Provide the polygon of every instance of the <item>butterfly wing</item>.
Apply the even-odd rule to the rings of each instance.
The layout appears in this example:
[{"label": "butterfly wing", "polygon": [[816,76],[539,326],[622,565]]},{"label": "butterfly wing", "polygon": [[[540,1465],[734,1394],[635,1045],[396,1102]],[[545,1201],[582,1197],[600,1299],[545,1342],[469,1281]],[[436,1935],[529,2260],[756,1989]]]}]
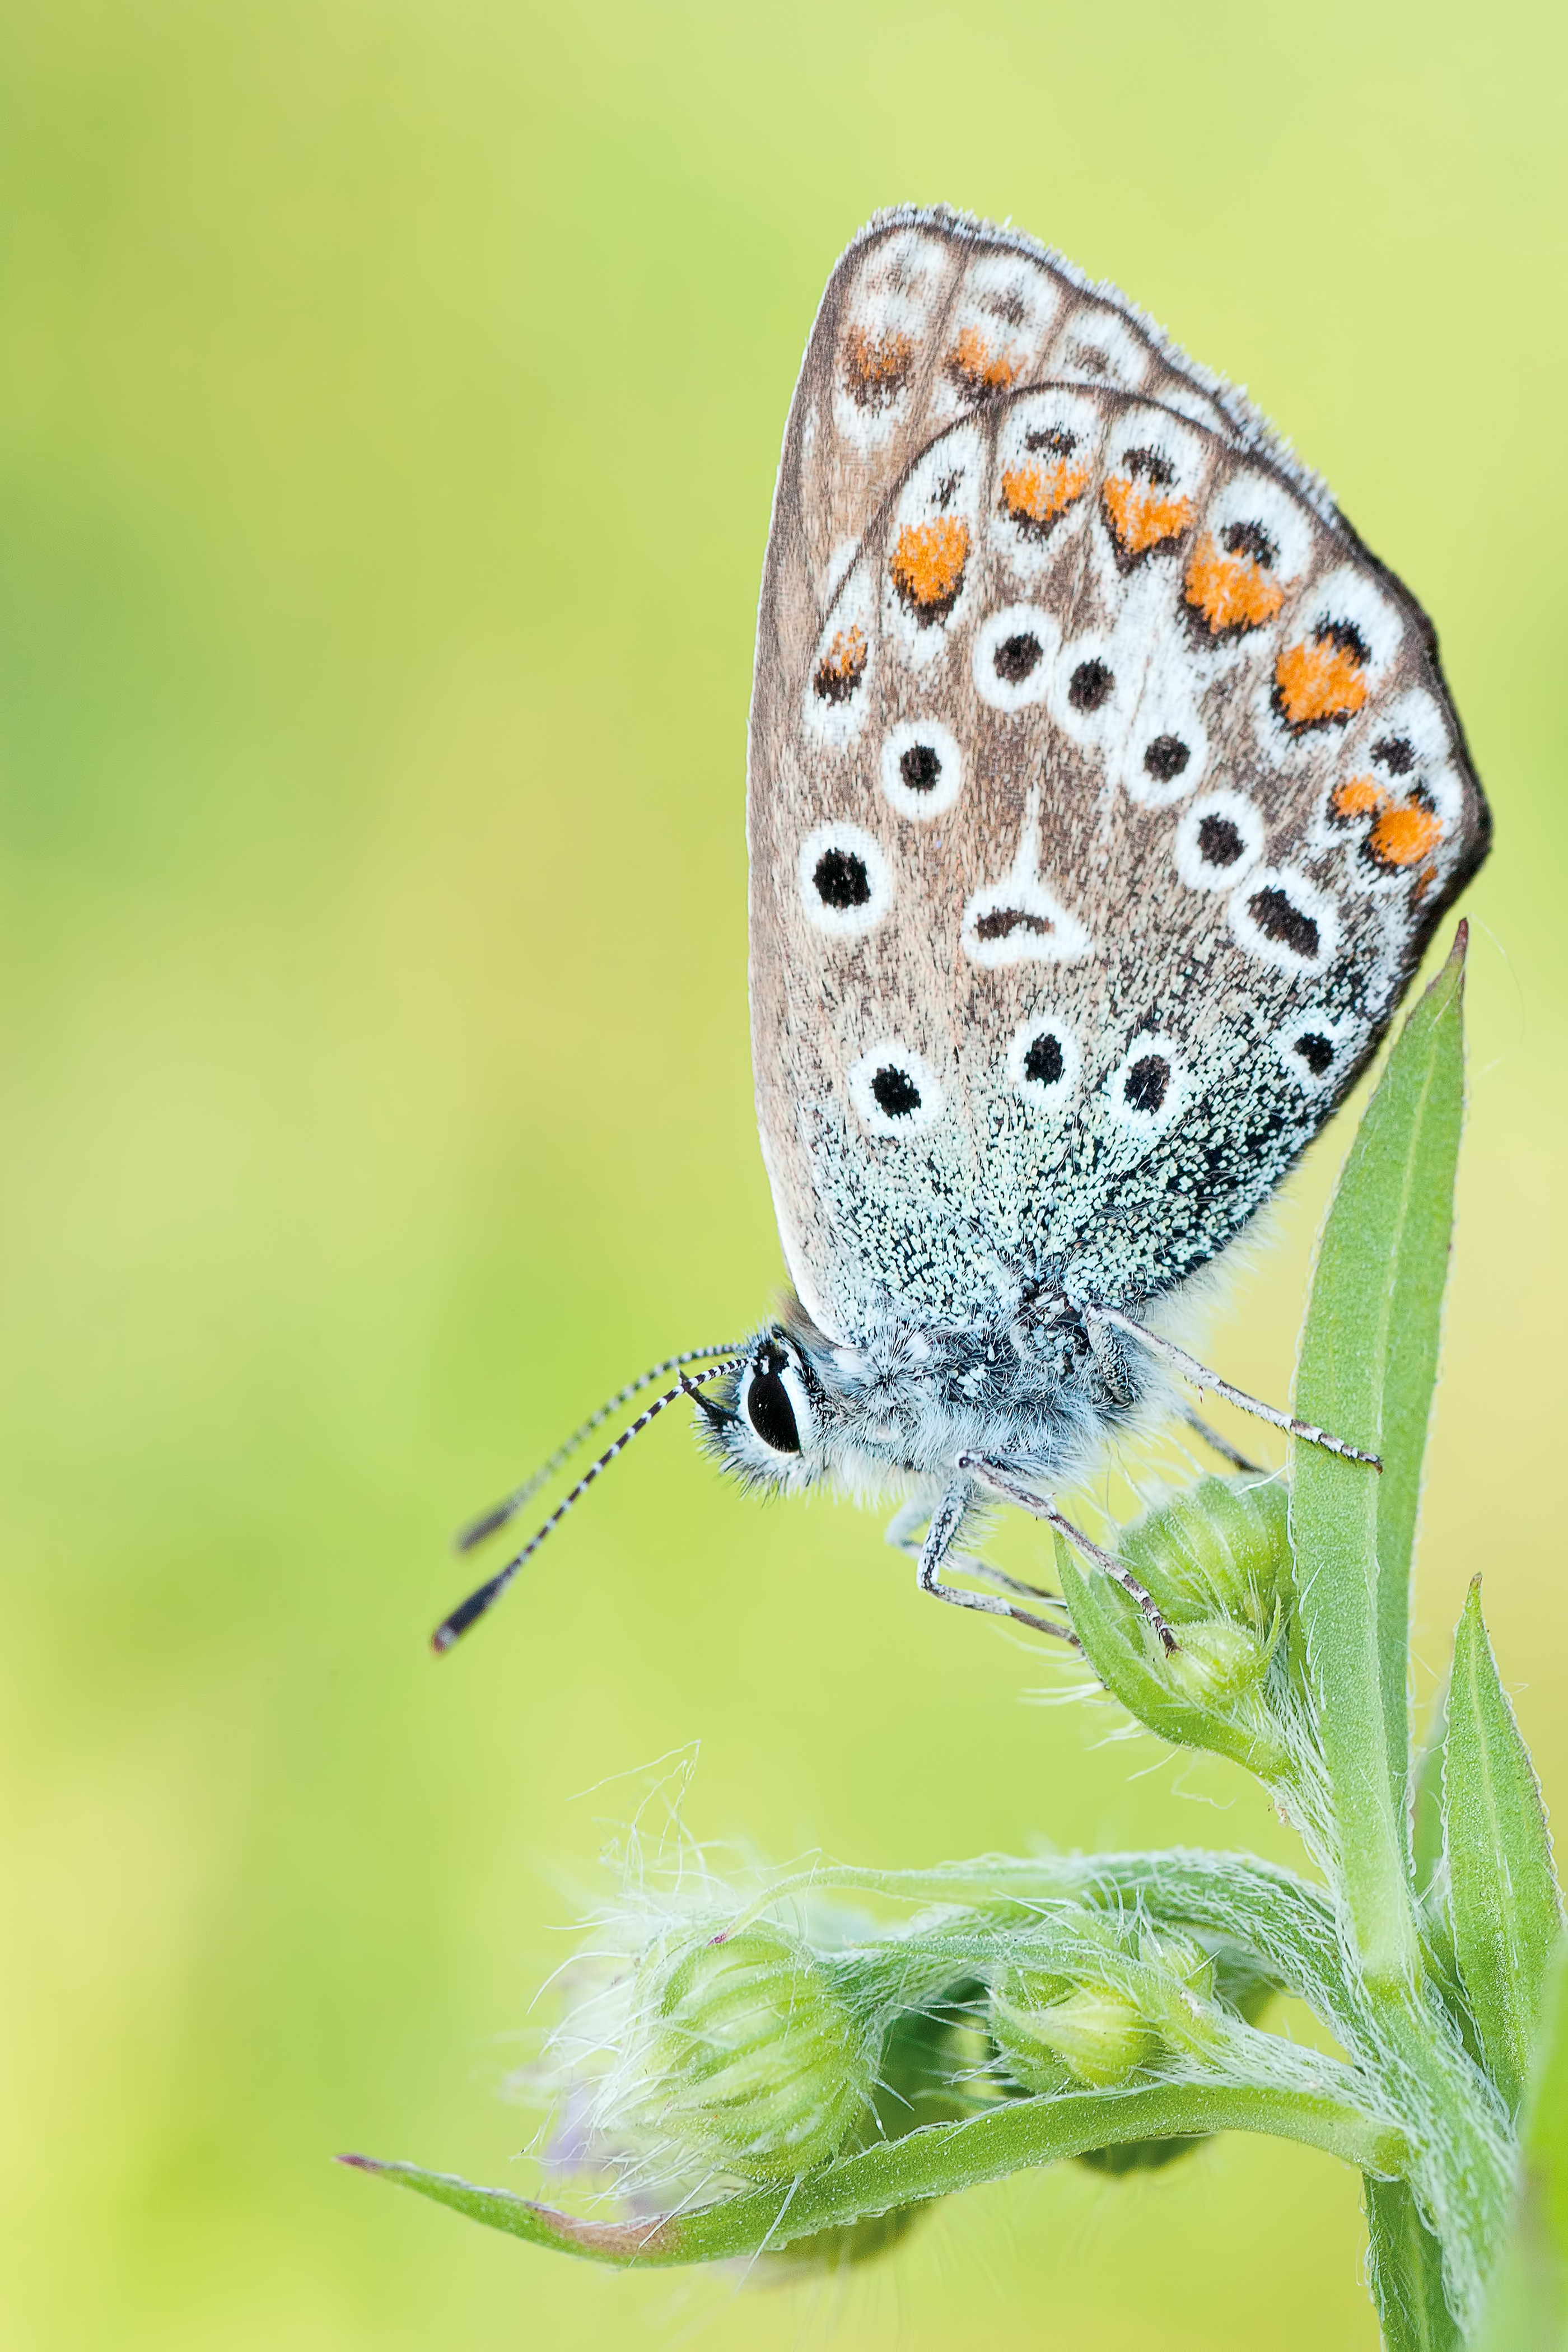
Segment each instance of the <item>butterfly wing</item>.
[{"label": "butterfly wing", "polygon": [[997,395],[1051,381],[1137,392],[1283,467],[1327,520],[1336,519],[1326,488],[1293,460],[1265,418],[1239,393],[1197,365],[1114,288],[1091,283],[1068,261],[1027,238],[941,208],[904,208],[879,215],[847,249],[830,277],[809,341],[787,429],[770,563],[790,566],[783,605],[804,593],[820,616],[889,488],[935,435]]},{"label": "butterfly wing", "polygon": [[891,1312],[932,1324],[970,1324],[1042,1282],[1117,1304],[1158,1295],[1216,1255],[1276,1184],[1373,1049],[1436,920],[1484,853],[1489,824],[1422,615],[1247,405],[1203,376],[1131,311],[1036,249],[940,215],[897,215],[851,248],[828,288],[792,411],[764,581],[751,740],[752,994],[759,1119],[787,1262],[806,1307],[833,1337],[853,1339]]}]

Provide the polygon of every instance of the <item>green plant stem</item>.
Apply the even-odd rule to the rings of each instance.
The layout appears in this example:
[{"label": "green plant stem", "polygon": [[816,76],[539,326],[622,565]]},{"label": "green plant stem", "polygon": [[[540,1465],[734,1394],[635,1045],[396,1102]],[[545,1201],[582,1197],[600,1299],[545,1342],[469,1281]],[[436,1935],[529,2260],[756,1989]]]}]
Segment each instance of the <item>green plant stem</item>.
[{"label": "green plant stem", "polygon": [[1346,2047],[1359,2046],[1366,2032],[1366,2008],[1347,1987],[1337,1914],[1325,1891],[1284,1867],[1243,1854],[1179,1848],[1074,1856],[1022,1858],[994,1854],[931,1869],[886,1872],[868,1868],[823,1866],[780,1880],[741,1920],[791,1896],[828,1887],[850,1888],[906,1899],[963,1900],[994,1918],[1028,1915],[1037,1905],[1069,1899],[1110,1908],[1138,1909],[1161,1926],[1199,1927],[1234,1939],[1254,1951],[1283,1988],[1301,1999]]},{"label": "green plant stem", "polygon": [[1462,2329],[1470,2331],[1479,2320],[1484,2291],[1506,2237],[1513,2197],[1515,2161],[1513,2139],[1495,2093],[1454,2037],[1433,1998],[1406,1988],[1369,1991],[1375,2037],[1366,2060],[1404,2126],[1413,2152],[1406,2174],[1426,2224],[1442,2244],[1444,2278],[1448,2304]]},{"label": "green plant stem", "polygon": [[584,2258],[621,2265],[662,2266],[757,2255],[822,2230],[961,2190],[1025,2168],[1052,2164],[1108,2146],[1233,2130],[1270,2134],[1316,2147],[1364,2171],[1391,2176],[1402,2172],[1410,2154],[1401,2134],[1343,2102],[1311,2095],[1244,2087],[1163,2084],[1139,2090],[1013,2101],[963,2123],[931,2126],[827,2166],[787,2189],[750,2191],[684,2213],[618,2223],[584,2221],[507,2191],[474,2186],[456,2177],[355,2156],[342,2159],[500,2231]]},{"label": "green plant stem", "polygon": [[1385,2352],[1457,2352],[1460,2341],[1443,2291],[1441,2246],[1426,2227],[1407,2183],[1367,2177],[1363,2184],[1368,2228],[1370,2281],[1379,2313]]}]

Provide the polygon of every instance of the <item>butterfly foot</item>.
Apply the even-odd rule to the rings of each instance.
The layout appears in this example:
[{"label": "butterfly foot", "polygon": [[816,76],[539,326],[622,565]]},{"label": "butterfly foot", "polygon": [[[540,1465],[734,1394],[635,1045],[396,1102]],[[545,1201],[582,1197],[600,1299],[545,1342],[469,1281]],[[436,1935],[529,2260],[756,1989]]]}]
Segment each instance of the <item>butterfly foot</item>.
[{"label": "butterfly foot", "polygon": [[1132,1599],[1167,1654],[1175,1652],[1180,1644],[1155,1601],[1131,1571],[1068,1521],[1050,1501],[1035,1494],[1000,1465],[980,1456],[965,1454],[959,1456],[958,1467],[974,1472],[1005,1497],[1051,1526],[1082,1556],[1122,1588]]},{"label": "butterfly foot", "polygon": [[[1062,1640],[1076,1648],[1081,1646],[1069,1626],[1012,1605],[1006,1601],[945,1584],[941,1580],[941,1570],[973,1500],[973,1485],[967,1479],[949,1489],[933,1513],[918,1555],[917,1581],[921,1591],[950,1604],[1013,1621]],[[966,1558],[961,1562],[964,1569],[1020,1595],[1039,1600],[1059,1608],[1064,1606],[1059,1597],[1016,1580],[984,1562]],[[921,1513],[907,1505],[889,1526],[888,1538],[890,1542],[906,1520],[917,1526]],[[905,1542],[900,1534],[900,1548],[914,1551],[913,1541]]]}]

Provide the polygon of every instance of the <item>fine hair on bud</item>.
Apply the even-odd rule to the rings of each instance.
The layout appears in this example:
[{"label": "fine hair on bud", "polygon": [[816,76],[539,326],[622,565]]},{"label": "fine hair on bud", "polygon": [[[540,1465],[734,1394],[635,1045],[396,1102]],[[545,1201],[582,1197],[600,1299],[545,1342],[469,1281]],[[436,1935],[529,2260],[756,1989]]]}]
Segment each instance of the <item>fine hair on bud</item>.
[{"label": "fine hair on bud", "polygon": [[701,2163],[758,2183],[794,2179],[837,2155],[867,2109],[874,2068],[870,2037],[835,1982],[831,1966],[776,1924],[757,1920],[721,1942],[701,1933],[663,1941],[647,1955],[639,1967],[638,2042],[619,2123],[636,2139],[668,2148],[681,2172]]},{"label": "fine hair on bud", "polygon": [[1288,1491],[1282,1480],[1245,1474],[1227,1478],[1212,1475],[1173,1495],[1128,1526],[1120,1535],[1118,1556],[1175,1619],[1227,1618],[1267,1642],[1292,1595],[1293,1577],[1288,1523]]}]

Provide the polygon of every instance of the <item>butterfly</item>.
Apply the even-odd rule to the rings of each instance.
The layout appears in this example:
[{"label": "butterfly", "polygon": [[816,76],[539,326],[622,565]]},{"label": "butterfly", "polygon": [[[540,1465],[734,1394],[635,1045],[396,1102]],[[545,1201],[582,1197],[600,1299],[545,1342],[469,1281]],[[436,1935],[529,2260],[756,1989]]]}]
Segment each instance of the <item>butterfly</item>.
[{"label": "butterfly", "polygon": [[1486,856],[1491,825],[1425,614],[1247,399],[1194,362],[1124,297],[1025,236],[940,207],[882,213],[849,246],[828,279],[789,414],[763,571],[749,741],[750,982],[757,1118],[791,1287],[778,1314],[745,1340],[671,1358],[624,1391],[463,1540],[492,1533],[616,1407],[666,1371],[679,1376],[576,1485],[535,1538],[437,1631],[444,1649],[487,1608],[594,1476],[672,1400],[693,1397],[710,1452],[752,1486],[905,1496],[888,1536],[917,1560],[920,1587],[958,1605],[1065,1631],[1020,1600],[1050,1602],[973,1554],[975,1526],[1001,1502],[1043,1517],[1134,1591],[1157,1633],[1172,1639],[1149,1596],[1056,1508],[1109,1442],[1171,1414],[1174,1372],[1343,1454],[1356,1449],[1242,1395],[1187,1356],[1171,1335],[1375,1051],[1437,920]]}]

